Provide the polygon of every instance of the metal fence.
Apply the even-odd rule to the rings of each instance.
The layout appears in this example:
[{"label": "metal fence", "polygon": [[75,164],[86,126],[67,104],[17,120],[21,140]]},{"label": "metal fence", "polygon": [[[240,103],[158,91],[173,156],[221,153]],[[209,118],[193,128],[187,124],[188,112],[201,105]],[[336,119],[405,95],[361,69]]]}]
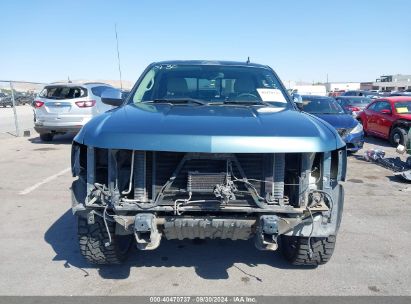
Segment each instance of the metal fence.
[{"label": "metal fence", "polygon": [[34,128],[34,113],[32,105],[35,98],[44,86],[44,83],[31,82],[7,80],[0,80],[0,133],[7,133],[16,136],[20,136],[27,135]]}]

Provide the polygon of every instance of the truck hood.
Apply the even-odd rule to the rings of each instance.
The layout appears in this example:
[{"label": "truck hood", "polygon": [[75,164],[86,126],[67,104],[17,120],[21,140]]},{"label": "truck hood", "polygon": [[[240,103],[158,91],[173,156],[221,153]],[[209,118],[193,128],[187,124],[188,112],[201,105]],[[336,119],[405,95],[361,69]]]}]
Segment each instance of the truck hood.
[{"label": "truck hood", "polygon": [[190,152],[219,153],[269,153],[300,152],[315,152],[330,151],[345,145],[334,129],[330,125],[314,116],[294,110],[270,107],[229,105],[213,105],[209,106],[156,104],[141,103],[137,105],[131,104],[112,110],[94,118],[83,127],[74,140],[85,145],[102,148],[159,151]]}]

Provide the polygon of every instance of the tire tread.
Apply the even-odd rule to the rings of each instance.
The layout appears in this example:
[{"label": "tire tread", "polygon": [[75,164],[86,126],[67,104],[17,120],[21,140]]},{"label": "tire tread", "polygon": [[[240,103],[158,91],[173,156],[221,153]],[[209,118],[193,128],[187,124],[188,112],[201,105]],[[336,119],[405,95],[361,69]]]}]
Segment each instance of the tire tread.
[{"label": "tire tread", "polygon": [[93,264],[121,264],[125,259],[127,255],[127,252],[121,252],[116,241],[116,237],[114,234],[115,225],[111,222],[107,222],[112,239],[112,243],[107,247],[104,245],[110,240],[103,220],[99,217],[95,217],[95,224],[88,224],[86,218],[78,217],[78,239],[81,253],[87,261]]},{"label": "tire tread", "polygon": [[[332,235],[326,238],[318,238],[312,237],[311,240],[312,255],[310,258],[310,247],[308,241],[308,237],[284,236],[282,238],[283,254],[288,261],[293,265],[306,266],[315,266],[322,265],[328,262],[333,254],[336,242],[336,237]],[[292,252],[283,248],[285,247],[290,246],[292,243],[294,247]]]}]

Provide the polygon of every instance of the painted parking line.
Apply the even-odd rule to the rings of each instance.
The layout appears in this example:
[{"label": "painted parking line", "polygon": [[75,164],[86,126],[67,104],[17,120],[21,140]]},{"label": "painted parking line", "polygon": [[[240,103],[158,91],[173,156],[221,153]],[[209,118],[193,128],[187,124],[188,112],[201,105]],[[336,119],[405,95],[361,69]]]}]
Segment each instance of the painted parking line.
[{"label": "painted parking line", "polygon": [[72,169],[69,167],[55,174],[50,176],[31,186],[19,192],[19,195],[26,195],[30,193],[41,186],[48,183],[53,180],[66,173],[70,171]]}]

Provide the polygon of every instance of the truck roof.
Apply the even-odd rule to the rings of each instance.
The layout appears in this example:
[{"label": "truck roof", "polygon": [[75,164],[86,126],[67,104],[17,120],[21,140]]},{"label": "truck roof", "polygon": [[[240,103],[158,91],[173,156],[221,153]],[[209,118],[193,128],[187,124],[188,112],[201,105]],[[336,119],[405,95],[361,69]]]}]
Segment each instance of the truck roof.
[{"label": "truck roof", "polygon": [[247,63],[246,61],[242,62],[238,61],[229,61],[209,60],[168,60],[170,61],[165,61],[155,62],[152,64],[171,65],[211,65],[232,66],[237,66],[252,67],[269,68],[267,67],[269,66],[256,63]]}]

